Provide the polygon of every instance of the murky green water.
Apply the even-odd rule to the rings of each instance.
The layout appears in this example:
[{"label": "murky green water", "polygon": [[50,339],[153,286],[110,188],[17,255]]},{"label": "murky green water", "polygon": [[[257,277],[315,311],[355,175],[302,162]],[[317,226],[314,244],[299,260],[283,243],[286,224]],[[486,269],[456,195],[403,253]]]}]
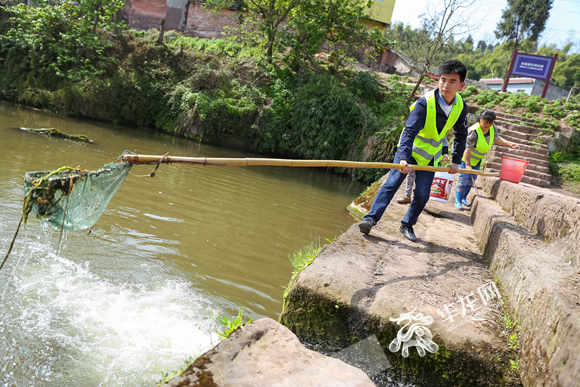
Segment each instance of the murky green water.
[{"label": "murky green water", "polygon": [[[181,369],[185,359],[202,353],[216,343],[217,322],[207,317],[212,313],[237,314],[238,306],[244,306],[246,314],[255,319],[265,316],[276,319],[281,309],[282,292],[293,271],[287,255],[319,238],[334,238],[356,221],[345,208],[365,187],[319,169],[272,167],[199,167],[162,165],[154,178],[129,176],[89,235],[85,232],[67,232],[58,256],[56,250],[60,232],[42,225],[33,215],[18,239],[13,252],[0,275],[0,386],[153,386],[162,372]],[[249,153],[206,145],[157,133],[75,120],[0,103],[0,258],[4,257],[19,220],[22,206],[22,177],[26,171],[51,170],[64,165],[93,169],[115,160],[126,149],[142,154],[170,154],[178,156],[251,157]],[[57,140],[19,130],[14,127],[55,127],[67,133],[85,134],[95,141],[93,145]],[[135,166],[132,174],[148,174],[152,166]]]}]

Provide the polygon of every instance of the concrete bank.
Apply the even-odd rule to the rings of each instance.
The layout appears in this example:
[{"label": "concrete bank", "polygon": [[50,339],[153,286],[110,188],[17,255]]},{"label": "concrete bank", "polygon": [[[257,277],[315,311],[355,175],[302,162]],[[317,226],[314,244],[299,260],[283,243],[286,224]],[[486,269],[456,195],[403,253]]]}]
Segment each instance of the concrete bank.
[{"label": "concrete bank", "polygon": [[[408,207],[393,203],[369,236],[362,236],[355,225],[333,243],[298,277],[289,294],[280,321],[306,340],[344,346],[371,334],[377,335],[391,363],[405,375],[403,379],[419,385],[473,385],[580,386],[580,235],[580,201],[545,189],[480,177],[477,191],[472,189],[473,211],[460,213],[450,203],[430,202],[415,229],[420,241],[416,244],[407,241],[398,231],[399,222]],[[391,320],[413,310],[433,317],[433,324],[428,326],[440,351],[420,357],[413,349],[407,359],[387,349],[401,327]],[[351,211],[363,215],[370,206],[382,180],[350,206]],[[492,280],[500,287],[502,308],[484,293]],[[497,321],[514,325],[512,340],[507,342],[506,327]],[[461,311],[451,325],[448,318],[453,307]]]},{"label": "concrete bank", "polygon": [[[286,327],[268,319],[259,320],[236,331],[226,340],[199,358],[179,377],[166,386],[390,386],[394,385],[434,386],[578,386],[580,379],[580,278],[578,246],[580,200],[556,194],[549,190],[480,177],[470,196],[472,211],[458,212],[451,203],[429,202],[415,230],[420,240],[416,243],[409,242],[398,231],[400,221],[408,207],[393,202],[379,224],[366,237],[354,226],[327,247],[297,278],[288,294],[280,320]],[[363,342],[376,341],[374,349],[367,346],[347,356],[350,360],[345,363],[304,348],[290,330],[306,342],[326,351],[343,353]],[[360,215],[368,211],[384,178],[351,204],[350,210]],[[387,361],[368,367],[372,359],[384,355]]]},{"label": "concrete bank", "polygon": [[474,199],[471,218],[478,241],[494,277],[499,283],[521,327],[519,341],[520,345],[519,362],[521,379],[525,386],[580,386],[580,280],[579,259],[580,200],[554,193],[549,190],[506,182],[495,178],[478,178],[479,194]]},{"label": "concrete bank", "polygon": [[[456,212],[451,203],[429,203],[415,230],[420,239],[418,243],[412,243],[404,238],[397,229],[408,207],[394,203],[367,237],[354,226],[332,243],[298,276],[287,297],[280,321],[307,342],[329,344],[342,348],[372,335],[378,338],[392,367],[373,379],[377,385],[388,385],[389,378],[419,386],[518,386],[522,384],[510,361],[517,361],[516,353],[510,346],[497,321],[503,312],[499,303],[501,296],[495,289],[488,266],[476,242],[477,238],[471,225],[469,214]],[[410,321],[402,318],[405,312],[415,316],[414,324],[423,317],[423,327],[429,330],[438,349],[434,354],[427,351],[421,357],[416,347],[408,347],[408,357],[404,357],[401,350],[390,351],[389,346],[400,336],[401,328]],[[370,206],[380,183],[374,186],[350,208],[353,212],[364,213]]]},{"label": "concrete bank", "polygon": [[274,320],[263,318],[238,329],[214,348],[202,355],[178,377],[163,385],[165,387],[293,387],[299,386],[320,387],[374,387],[375,385],[363,371],[338,360],[305,348],[294,334]]}]

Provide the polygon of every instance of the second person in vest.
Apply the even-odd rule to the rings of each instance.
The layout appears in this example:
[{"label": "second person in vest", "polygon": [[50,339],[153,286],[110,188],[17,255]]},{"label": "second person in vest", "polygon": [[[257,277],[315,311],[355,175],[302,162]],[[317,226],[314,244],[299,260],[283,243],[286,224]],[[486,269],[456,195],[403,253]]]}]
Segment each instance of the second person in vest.
[{"label": "second person in vest", "polygon": [[[508,141],[500,137],[498,132],[495,127],[496,113],[492,110],[486,109],[480,114],[479,121],[469,128],[465,152],[459,168],[480,170],[483,157],[491,148],[493,144],[509,147],[513,149],[519,149],[519,145],[513,142]],[[475,174],[459,173],[458,182],[456,188],[455,207],[460,210],[464,210],[463,205],[470,206],[466,199],[477,177]]]},{"label": "second person in vest", "polygon": [[[386,181],[377,194],[369,213],[365,216],[363,221],[358,224],[361,232],[368,234],[381,218],[384,212],[406,176],[412,169],[412,165],[429,166],[437,167],[442,159],[443,140],[447,131],[453,128],[454,134],[454,146],[450,173],[457,173],[465,147],[467,132],[467,108],[458,92],[463,89],[467,70],[463,63],[454,60],[443,63],[439,68],[439,87],[421,98],[410,107],[411,112],[407,121],[393,162],[405,166],[402,170],[392,169]],[[414,196],[406,215],[401,222],[400,230],[406,238],[412,241],[417,241],[413,228],[429,199],[431,185],[434,177],[435,172],[416,170],[416,185]]]}]

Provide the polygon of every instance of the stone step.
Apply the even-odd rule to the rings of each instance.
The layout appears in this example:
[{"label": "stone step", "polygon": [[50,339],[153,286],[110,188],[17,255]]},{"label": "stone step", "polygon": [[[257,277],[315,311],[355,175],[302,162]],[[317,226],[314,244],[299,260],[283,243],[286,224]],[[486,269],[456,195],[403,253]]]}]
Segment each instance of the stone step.
[{"label": "stone step", "polygon": [[488,152],[487,158],[491,157],[490,153],[494,152],[493,153],[494,155],[499,154],[502,156],[517,158],[522,158],[520,157],[542,160],[549,160],[549,155],[545,152],[537,152],[541,148],[531,147],[528,146],[528,149],[524,149],[520,144],[520,149],[512,149],[507,147],[499,146],[494,146],[490,152]]},{"label": "stone step", "polygon": [[[484,283],[491,284],[490,272],[484,262],[474,252],[480,251],[474,242],[476,237],[469,225],[469,216],[453,209],[453,204],[430,200],[415,231],[425,245],[411,242],[399,233],[399,220],[405,216],[409,206],[391,203],[388,214],[379,221],[368,236],[361,233],[355,224],[318,255],[312,264],[300,272],[287,294],[285,305],[280,316],[280,322],[309,342],[330,342],[342,347],[374,334],[383,348],[387,348],[403,326],[393,320],[402,312],[411,312],[433,317],[433,324],[428,326],[439,347],[439,355],[427,354],[423,357],[416,355],[414,347],[409,348],[410,359],[404,359],[400,353],[384,352],[391,364],[393,375],[412,364],[413,385],[452,386],[467,385],[490,386],[514,387],[521,386],[510,366],[505,337],[495,331],[495,313],[490,310],[485,327],[467,322],[457,329],[459,323],[437,313],[451,302],[461,311],[460,297],[473,291],[475,296]],[[376,354],[367,351],[365,357],[357,358],[359,365]],[[488,313],[483,301],[478,301],[479,313]],[[384,378],[376,379],[378,385],[391,385]],[[440,236],[443,229],[450,237],[445,239]],[[311,382],[291,386],[311,386]],[[510,374],[516,377],[512,381],[506,379]],[[444,366],[445,372],[437,370]],[[375,196],[369,196],[371,203]],[[437,359],[437,367],[432,366]],[[407,360],[413,363],[402,363]]]},{"label": "stone step", "polygon": [[[477,180],[477,185],[482,188],[472,202],[471,219],[480,245],[506,302],[512,307],[510,314],[518,320],[519,362],[521,381],[524,386],[577,386],[580,379],[580,306],[578,298],[578,242],[577,238],[579,205],[565,198],[550,197],[550,190],[545,190],[483,177]],[[525,228],[515,221],[524,222]],[[485,191],[490,197],[486,197],[481,191]],[[551,244],[544,243],[542,236]]]},{"label": "stone step", "polygon": [[492,163],[494,162],[500,164],[502,163],[502,157],[506,157],[520,160],[527,161],[531,165],[548,168],[549,164],[549,160],[544,160],[532,157],[521,156],[517,157],[511,154],[506,154],[494,152],[490,152],[486,158],[486,163]]},{"label": "stone step", "polygon": [[[537,153],[538,149],[542,152],[538,152],[547,156],[549,153],[549,149],[548,145],[529,141],[517,141],[517,139],[514,139],[506,138],[507,140],[516,142],[519,146],[520,148],[518,149]],[[503,148],[507,150],[508,148],[509,147],[497,146],[497,148]],[[496,147],[495,145],[494,148]]]},{"label": "stone step", "polygon": [[[543,129],[543,126],[539,124],[529,121],[525,121],[522,119],[523,117],[505,113],[500,112],[496,112],[497,119],[503,121],[507,121],[511,120],[512,121],[521,122],[522,125],[529,126],[535,128]],[[550,124],[549,124],[552,129],[558,131],[560,127],[555,127],[554,125]]]},{"label": "stone step", "polygon": [[[548,175],[550,174],[550,170],[548,167],[544,167],[537,165],[532,164],[528,164],[527,166],[526,164],[526,173],[529,171],[539,172]],[[494,169],[498,171],[501,169],[501,159],[497,160],[498,159],[494,159],[494,160],[489,162],[484,166],[487,168]]]},{"label": "stone step", "polygon": [[[543,148],[549,149],[547,144],[551,141],[555,141],[553,137],[543,136],[534,135],[525,133],[520,133],[512,131],[505,131],[504,133],[500,133],[500,137],[509,141],[515,142],[519,145],[525,145],[532,146],[539,145]],[[534,141],[542,141],[540,142],[536,142]]]},{"label": "stone step", "polygon": [[[551,175],[537,172],[533,171],[528,171],[527,168],[520,182],[533,185],[541,187],[550,187]],[[484,169],[485,172],[500,172],[501,167],[489,168],[486,166]]]},{"label": "stone step", "polygon": [[536,178],[529,177],[524,175],[522,178],[521,182],[523,183],[532,185],[540,187],[549,188],[551,185],[550,181]]},{"label": "stone step", "polygon": [[512,123],[498,119],[496,122],[497,127],[499,130],[506,129],[512,130],[523,133],[540,134],[557,135],[558,132],[540,127],[538,128],[525,125]]},{"label": "stone step", "polygon": [[541,160],[548,160],[548,151],[544,149],[521,145],[519,149],[513,149],[506,147],[499,147],[501,146],[494,147],[492,151],[488,152],[487,158],[492,157],[489,153],[494,152],[494,154],[500,154],[503,156],[517,158],[526,157],[533,158]]},{"label": "stone step", "polygon": [[[544,173],[526,169],[523,176],[527,177],[536,178],[538,179],[547,181],[549,183],[551,180],[551,175]],[[493,163],[488,166],[489,165],[486,165],[486,169],[488,169],[493,172],[500,172],[501,168],[501,165],[497,165],[496,163]]]},{"label": "stone step", "polygon": [[539,187],[548,188],[550,187],[550,182],[542,179],[534,178],[524,175],[521,180],[521,184],[522,183],[528,184]]},{"label": "stone step", "polygon": [[540,156],[534,153],[529,153],[521,152],[517,154],[511,149],[507,152],[501,150],[489,152],[486,156],[486,160],[490,162],[495,159],[499,160],[501,164],[501,157],[510,157],[515,159],[528,161],[531,164],[547,167],[549,164],[548,157]]},{"label": "stone step", "polygon": [[[539,172],[545,174],[549,174],[549,167],[533,164],[531,163],[526,166],[526,172],[528,171],[532,171]],[[489,160],[484,167],[488,168],[495,169],[499,171],[501,168],[502,163],[502,159],[500,158],[494,158],[493,160]]]},{"label": "stone step", "polygon": [[499,135],[506,134],[516,134],[526,136],[525,139],[533,139],[546,137],[551,139],[558,138],[560,134],[558,132],[548,131],[547,130],[536,133],[531,133],[524,131],[518,130],[523,127],[519,126],[518,125],[517,130],[511,129],[507,127],[499,127]]}]

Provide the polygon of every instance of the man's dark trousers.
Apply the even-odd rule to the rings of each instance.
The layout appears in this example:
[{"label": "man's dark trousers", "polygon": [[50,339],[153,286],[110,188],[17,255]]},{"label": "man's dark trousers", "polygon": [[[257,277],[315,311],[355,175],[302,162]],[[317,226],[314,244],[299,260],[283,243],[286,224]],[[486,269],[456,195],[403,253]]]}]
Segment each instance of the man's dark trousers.
[{"label": "man's dark trousers", "polygon": [[[421,213],[429,200],[430,190],[435,173],[430,171],[424,171],[416,170],[415,188],[412,202],[405,216],[401,222],[402,225],[411,227],[415,225]],[[386,181],[377,194],[371,208],[369,213],[363,218],[369,219],[375,224],[379,221],[390,202],[407,175],[402,173],[397,169],[392,169]],[[393,163],[398,164],[400,160],[398,155],[396,155]]]}]

